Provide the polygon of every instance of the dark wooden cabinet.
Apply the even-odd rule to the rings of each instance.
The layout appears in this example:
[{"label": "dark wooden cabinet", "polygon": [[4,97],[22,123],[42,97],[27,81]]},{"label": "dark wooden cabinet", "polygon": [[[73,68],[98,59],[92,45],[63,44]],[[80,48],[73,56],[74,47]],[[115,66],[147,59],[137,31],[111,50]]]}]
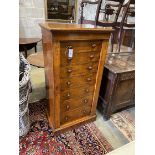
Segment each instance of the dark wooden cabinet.
[{"label": "dark wooden cabinet", "polygon": [[103,112],[104,115],[106,119],[109,119],[112,113],[116,112],[116,111],[134,104],[135,88],[135,64],[134,62],[135,54],[131,52],[132,53],[122,53],[112,54],[108,54],[105,65],[100,90],[100,95],[98,103],[98,109]]},{"label": "dark wooden cabinet", "polygon": [[103,70],[110,34],[113,30],[110,28],[98,28],[93,26],[87,25],[66,24],[47,23],[41,24],[42,30],[44,59],[46,80],[46,84],[49,100],[48,116],[50,125],[53,129],[54,132],[58,132],[68,128],[70,128],[85,122],[95,120],[96,116],[96,109],[100,86]]}]

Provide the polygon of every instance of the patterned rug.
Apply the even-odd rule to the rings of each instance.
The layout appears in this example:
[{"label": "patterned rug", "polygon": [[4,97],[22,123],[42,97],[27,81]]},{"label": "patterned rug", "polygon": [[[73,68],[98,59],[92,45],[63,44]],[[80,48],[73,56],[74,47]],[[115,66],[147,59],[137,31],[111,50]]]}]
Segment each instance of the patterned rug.
[{"label": "patterned rug", "polygon": [[44,100],[43,101],[32,104],[29,105],[30,114],[31,126],[29,133],[24,137],[20,137],[19,149],[20,155],[103,155],[113,150],[112,146],[109,143],[104,136],[96,126],[94,123],[90,123],[79,127],[73,130],[68,131],[63,134],[56,135],[58,136],[53,135],[51,128],[49,127],[47,118],[45,113],[46,109],[47,102],[48,101]]},{"label": "patterned rug", "polygon": [[131,111],[132,112],[134,111],[134,107],[126,110],[124,110],[122,111],[112,115],[110,119],[111,122],[112,120],[112,122],[125,137],[130,141],[136,140],[135,139],[135,115],[134,117],[133,112],[131,115]]}]

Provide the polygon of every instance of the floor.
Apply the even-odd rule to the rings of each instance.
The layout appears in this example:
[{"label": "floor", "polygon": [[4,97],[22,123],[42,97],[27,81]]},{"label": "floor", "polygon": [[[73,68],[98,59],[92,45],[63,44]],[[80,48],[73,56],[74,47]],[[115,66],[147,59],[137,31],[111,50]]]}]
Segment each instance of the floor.
[{"label": "floor", "polygon": [[133,141],[129,143],[113,151],[112,151],[106,155],[134,155],[135,153],[135,141]]},{"label": "floor", "polygon": [[[96,125],[104,135],[105,137],[110,143],[114,149],[116,149],[124,145],[129,143],[130,141],[134,140],[134,135],[130,140],[127,136],[126,138],[123,133],[112,123],[112,119],[113,117],[109,120],[108,121],[104,119],[101,113],[97,110],[97,118],[95,122],[94,122]],[[45,80],[44,74],[44,70],[43,68],[39,68],[32,66],[31,67],[31,72],[30,74],[32,83],[33,91],[30,95],[29,101],[30,103],[35,102],[46,97]],[[128,112],[131,116],[133,120],[135,115],[135,111],[134,107],[129,109],[128,108]],[[130,125],[129,127],[126,128],[130,128]],[[126,124],[128,124],[127,122]]]}]

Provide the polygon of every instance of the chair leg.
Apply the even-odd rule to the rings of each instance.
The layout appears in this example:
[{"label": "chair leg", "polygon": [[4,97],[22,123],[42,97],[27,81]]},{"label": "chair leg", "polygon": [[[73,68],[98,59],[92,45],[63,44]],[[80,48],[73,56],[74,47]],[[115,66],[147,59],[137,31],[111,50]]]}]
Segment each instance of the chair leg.
[{"label": "chair leg", "polygon": [[118,34],[118,46],[117,51],[119,54],[121,46],[122,45],[123,33],[123,29],[120,29],[120,30]]},{"label": "chair leg", "polygon": [[134,51],[135,51],[135,38],[134,37],[135,33],[133,29],[132,31],[132,35],[131,38],[132,36],[131,45],[131,50]]},{"label": "chair leg", "polygon": [[110,45],[110,51],[112,54],[113,50],[114,40],[114,33],[111,34]]}]

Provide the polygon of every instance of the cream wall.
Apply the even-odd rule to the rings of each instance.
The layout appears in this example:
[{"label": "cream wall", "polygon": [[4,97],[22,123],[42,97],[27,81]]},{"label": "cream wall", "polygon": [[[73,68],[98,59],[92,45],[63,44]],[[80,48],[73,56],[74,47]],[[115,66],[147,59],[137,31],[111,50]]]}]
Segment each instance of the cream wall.
[{"label": "cream wall", "polygon": [[[38,24],[44,22],[45,17],[44,10],[44,0],[19,0],[19,36],[22,37],[28,37],[26,38],[34,37],[41,37],[41,30]],[[42,49],[41,42],[40,42],[37,47],[38,51],[41,51]]]},{"label": "cream wall", "polygon": [[[45,8],[44,4],[44,0],[19,0],[19,25],[19,36],[22,37],[41,37],[41,31],[39,25],[37,24],[45,21],[45,12],[44,8]],[[85,10],[84,14],[87,18],[89,20],[93,19],[95,17],[96,7],[97,6],[87,5]],[[80,15],[79,11],[80,13],[79,7],[81,0],[77,0],[77,22]],[[93,1],[95,0],[91,0]]]}]

